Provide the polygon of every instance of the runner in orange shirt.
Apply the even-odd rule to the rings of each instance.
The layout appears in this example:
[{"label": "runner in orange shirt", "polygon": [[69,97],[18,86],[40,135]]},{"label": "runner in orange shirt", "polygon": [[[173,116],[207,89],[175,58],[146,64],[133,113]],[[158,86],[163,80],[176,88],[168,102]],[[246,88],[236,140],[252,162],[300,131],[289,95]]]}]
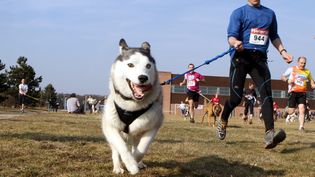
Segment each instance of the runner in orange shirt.
[{"label": "runner in orange shirt", "polygon": [[315,89],[315,84],[311,74],[310,70],[309,70],[305,68],[306,64],[306,57],[299,57],[297,62],[298,64],[299,65],[288,68],[283,75],[282,74],[281,80],[288,83],[289,102],[288,109],[289,118],[294,114],[296,106],[298,106],[299,114],[299,125],[300,123],[299,130],[304,133],[304,125],[305,107],[306,101],[307,83],[309,82],[311,86],[312,89]]}]

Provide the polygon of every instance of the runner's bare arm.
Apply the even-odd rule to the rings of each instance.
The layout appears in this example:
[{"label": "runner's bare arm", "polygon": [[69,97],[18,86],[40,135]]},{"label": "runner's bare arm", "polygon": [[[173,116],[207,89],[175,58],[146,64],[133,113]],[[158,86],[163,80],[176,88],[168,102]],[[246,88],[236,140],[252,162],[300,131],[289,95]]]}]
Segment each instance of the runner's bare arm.
[{"label": "runner's bare arm", "polygon": [[272,43],[274,46],[279,52],[282,57],[287,63],[291,63],[293,60],[293,56],[287,53],[286,49],[284,47],[280,38],[278,38],[274,40],[273,39]]}]

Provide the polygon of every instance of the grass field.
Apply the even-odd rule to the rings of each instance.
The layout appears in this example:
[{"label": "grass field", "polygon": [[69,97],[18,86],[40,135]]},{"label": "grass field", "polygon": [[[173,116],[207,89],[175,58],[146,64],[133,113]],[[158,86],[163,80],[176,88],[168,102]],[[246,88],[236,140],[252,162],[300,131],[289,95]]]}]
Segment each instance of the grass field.
[{"label": "grass field", "polygon": [[[287,140],[272,150],[265,150],[263,141],[264,133],[263,124],[254,119],[254,125],[245,125],[237,118],[231,119],[226,140],[220,141],[216,139],[215,128],[201,125],[199,119],[194,125],[179,117],[167,116],[164,123],[143,161],[147,164],[148,168],[141,170],[138,176],[148,177],[153,176],[172,176],[176,177],[191,176],[241,177],[250,176],[254,177],[277,176],[306,176],[315,177],[315,121],[306,124],[306,134],[299,133],[297,129],[297,122],[290,125],[285,125],[284,121],[280,120],[275,123],[277,127],[283,127],[287,133]],[[70,115],[63,113],[47,113],[39,111],[29,112],[22,116],[14,117],[15,113],[8,113],[0,111],[0,177],[15,176],[75,176],[131,176],[127,173],[120,175],[112,175],[111,151],[105,140],[100,127],[101,115]]]}]

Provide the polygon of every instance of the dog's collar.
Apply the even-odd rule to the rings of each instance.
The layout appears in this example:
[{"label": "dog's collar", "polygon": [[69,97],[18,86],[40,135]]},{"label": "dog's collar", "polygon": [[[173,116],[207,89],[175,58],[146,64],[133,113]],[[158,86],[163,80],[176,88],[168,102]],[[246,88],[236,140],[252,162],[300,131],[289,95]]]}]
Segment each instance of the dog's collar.
[{"label": "dog's collar", "polygon": [[136,119],[152,107],[153,103],[152,103],[145,108],[142,109],[137,111],[129,111],[125,110],[118,106],[116,102],[114,102],[115,106],[116,109],[119,117],[122,122],[126,124],[124,129],[123,131],[128,134],[129,132],[129,125]]}]

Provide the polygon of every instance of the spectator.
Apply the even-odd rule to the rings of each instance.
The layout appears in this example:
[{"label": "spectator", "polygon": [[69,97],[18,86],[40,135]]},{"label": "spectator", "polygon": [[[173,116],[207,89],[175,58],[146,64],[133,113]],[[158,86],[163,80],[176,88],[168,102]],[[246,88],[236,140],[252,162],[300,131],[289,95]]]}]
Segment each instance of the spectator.
[{"label": "spectator", "polygon": [[97,103],[98,103],[96,99],[92,98],[92,96],[89,96],[87,100],[87,102],[90,112],[90,114],[95,113],[96,113],[96,107],[95,107]]},{"label": "spectator", "polygon": [[68,113],[76,113],[81,114],[79,113],[84,113],[83,108],[83,107],[80,103],[78,99],[77,97],[76,99],[76,94],[74,93],[73,92],[67,100],[67,109]]},{"label": "spectator", "polygon": [[25,79],[22,79],[21,82],[21,84],[19,84],[19,99],[21,107],[21,110],[20,110],[23,114],[24,112],[25,104],[25,100],[26,94],[28,91],[28,86],[29,85],[25,84]]}]

